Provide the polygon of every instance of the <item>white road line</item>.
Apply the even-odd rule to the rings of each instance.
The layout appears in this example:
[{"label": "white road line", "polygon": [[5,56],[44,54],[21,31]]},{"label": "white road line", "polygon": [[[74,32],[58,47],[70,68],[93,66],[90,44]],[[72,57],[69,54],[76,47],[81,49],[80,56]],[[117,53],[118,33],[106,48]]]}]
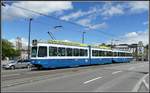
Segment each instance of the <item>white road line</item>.
[{"label": "white road line", "polygon": [[8,75],[2,75],[2,77],[13,76],[20,75],[22,74],[12,74]]},{"label": "white road line", "polygon": [[139,66],[142,67],[144,67],[144,65]]},{"label": "white road line", "polygon": [[85,82],[83,83],[86,84],[95,80],[102,78],[103,77],[98,77],[93,79],[92,79]]},{"label": "white road line", "polygon": [[[150,75],[149,74],[145,74],[147,75],[143,76],[135,86],[132,91],[133,92],[138,92],[138,88],[139,90],[141,83],[142,85],[142,82],[145,83],[145,81],[143,82],[143,79],[144,81],[146,77]],[[146,84],[147,84],[147,83],[146,82]],[[147,85],[146,86],[147,88]],[[149,87],[148,86],[148,88],[149,88]]]},{"label": "white road line", "polygon": [[123,71],[116,71],[111,74],[116,74]]},{"label": "white road line", "polygon": [[149,84],[147,84],[144,78],[143,82],[145,85],[148,90],[149,88]]},{"label": "white road line", "polygon": [[132,70],[136,67],[132,67],[130,68],[128,69],[131,70]]}]

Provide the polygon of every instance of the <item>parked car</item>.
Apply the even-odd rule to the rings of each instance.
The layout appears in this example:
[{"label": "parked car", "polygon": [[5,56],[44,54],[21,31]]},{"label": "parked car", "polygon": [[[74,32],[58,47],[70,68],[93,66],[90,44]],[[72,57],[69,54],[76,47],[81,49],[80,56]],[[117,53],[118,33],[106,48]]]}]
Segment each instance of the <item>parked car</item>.
[{"label": "parked car", "polygon": [[30,68],[31,66],[30,60],[20,60],[16,61],[13,61],[3,65],[1,66],[5,69],[10,69],[23,68]]}]

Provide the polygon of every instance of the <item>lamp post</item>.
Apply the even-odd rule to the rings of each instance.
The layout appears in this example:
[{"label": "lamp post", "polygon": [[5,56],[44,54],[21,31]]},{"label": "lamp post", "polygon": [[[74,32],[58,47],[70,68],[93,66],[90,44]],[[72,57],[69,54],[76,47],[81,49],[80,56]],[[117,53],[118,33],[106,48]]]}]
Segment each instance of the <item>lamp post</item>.
[{"label": "lamp post", "polygon": [[30,39],[31,27],[31,21],[34,19],[30,18],[29,21],[29,29],[28,42],[28,59],[30,59]]},{"label": "lamp post", "polygon": [[[2,60],[2,33],[0,29],[0,60]],[[6,7],[6,5],[2,2],[1,1],[1,6]]]},{"label": "lamp post", "polygon": [[83,32],[82,35],[82,42],[84,45],[84,34],[87,32]]}]

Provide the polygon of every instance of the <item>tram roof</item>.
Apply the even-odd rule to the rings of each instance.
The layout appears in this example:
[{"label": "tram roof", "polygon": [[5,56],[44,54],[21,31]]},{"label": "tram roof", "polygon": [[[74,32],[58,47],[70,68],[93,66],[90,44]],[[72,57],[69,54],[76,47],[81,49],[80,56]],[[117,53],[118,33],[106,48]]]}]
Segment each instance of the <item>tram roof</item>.
[{"label": "tram roof", "polygon": [[112,49],[110,47],[104,46],[97,46],[85,44],[80,43],[76,42],[67,42],[60,40],[48,40],[48,42],[38,42],[38,46],[40,44],[49,44],[56,45],[60,45],[64,46],[62,45],[66,46],[64,45],[68,46],[81,47],[86,47],[91,46],[92,48],[105,49]]}]

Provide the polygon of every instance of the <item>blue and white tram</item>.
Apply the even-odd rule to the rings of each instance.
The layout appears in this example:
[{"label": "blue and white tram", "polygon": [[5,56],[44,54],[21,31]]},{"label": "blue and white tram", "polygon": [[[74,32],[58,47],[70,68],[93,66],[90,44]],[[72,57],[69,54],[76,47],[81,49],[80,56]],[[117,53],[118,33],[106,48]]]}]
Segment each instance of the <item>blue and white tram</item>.
[{"label": "blue and white tram", "polygon": [[101,64],[112,63],[112,50],[105,49],[91,48],[91,65],[96,64]]},{"label": "blue and white tram", "polygon": [[112,58],[112,62],[116,63],[120,62],[118,63],[123,62],[129,62],[133,59],[132,54],[133,53],[126,51],[114,50],[112,51],[113,57]]},{"label": "blue and white tram", "polygon": [[31,60],[32,60],[31,62],[35,67],[42,68],[40,67],[45,68],[49,68],[66,67],[72,67],[82,65],[90,65],[89,56],[89,48],[87,47],[70,46],[65,45],[51,44],[38,43],[37,45],[32,47]]},{"label": "blue and white tram", "polygon": [[131,61],[132,58],[131,53],[123,51],[113,50],[103,49],[95,48],[91,48],[91,46],[84,47],[74,46],[65,45],[55,44],[42,43],[38,43],[32,46],[31,59],[31,64],[36,67],[40,69],[41,68],[50,68],[67,67],[72,67],[86,65],[103,64],[115,62],[127,62]]}]

